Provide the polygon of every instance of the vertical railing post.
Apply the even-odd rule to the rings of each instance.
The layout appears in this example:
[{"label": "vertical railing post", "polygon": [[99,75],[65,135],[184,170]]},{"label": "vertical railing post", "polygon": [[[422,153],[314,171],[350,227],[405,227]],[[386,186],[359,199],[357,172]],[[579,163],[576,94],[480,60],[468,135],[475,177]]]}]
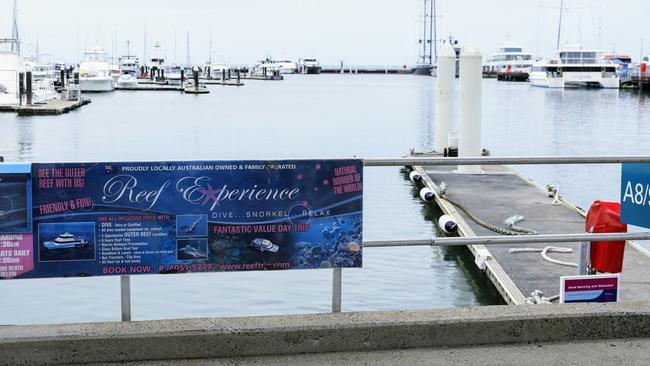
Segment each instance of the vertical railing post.
[{"label": "vertical railing post", "polygon": [[[578,275],[586,275],[590,274],[590,256],[591,242],[580,242],[579,264],[578,271]],[[589,233],[594,233],[594,227],[590,227]]]},{"label": "vertical railing post", "polygon": [[337,313],[341,312],[341,304],[342,282],[342,268],[333,268],[332,295],[332,312]]},{"label": "vertical railing post", "polygon": [[122,321],[131,321],[131,303],[130,280],[130,276],[120,276],[121,300],[121,310],[122,316],[121,314]]},{"label": "vertical railing post", "polygon": [[579,262],[578,275],[589,275],[588,267],[590,263],[590,252],[591,242],[580,242],[580,255]]}]

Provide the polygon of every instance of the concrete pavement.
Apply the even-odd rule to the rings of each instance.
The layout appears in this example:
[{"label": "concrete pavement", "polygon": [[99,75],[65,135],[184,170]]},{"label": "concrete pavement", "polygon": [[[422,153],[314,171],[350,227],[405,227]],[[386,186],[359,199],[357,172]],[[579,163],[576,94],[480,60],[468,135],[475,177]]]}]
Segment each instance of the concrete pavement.
[{"label": "concrete pavement", "polygon": [[[310,354],[214,359],[159,361],[127,363],[119,364],[125,366],[241,366],[316,365],[330,366],[347,365],[389,366],[396,365],[426,365],[435,366],[452,365],[511,366],[568,365],[588,366],[603,365],[650,365],[650,339],[605,340],[561,343],[544,343],[445,348],[434,348],[378,351],[372,352],[342,352],[319,354]],[[92,366],[114,366],[115,364],[96,364]]]},{"label": "concrete pavement", "polygon": [[587,304],[496,306],[434,310],[324,314],[235,318],[192,319],[173,320],[0,327],[0,365],[48,365],[147,361],[220,358],[231,359],[250,357],[275,357],[280,360],[302,354],[320,354],[327,358],[329,352],[360,353],[359,357],[373,357],[374,353],[398,357],[426,357],[416,351],[389,351],[407,349],[475,347],[509,344],[567,343],[571,342],[608,339],[633,339],[650,338],[650,301],[606,304],[591,303]]}]

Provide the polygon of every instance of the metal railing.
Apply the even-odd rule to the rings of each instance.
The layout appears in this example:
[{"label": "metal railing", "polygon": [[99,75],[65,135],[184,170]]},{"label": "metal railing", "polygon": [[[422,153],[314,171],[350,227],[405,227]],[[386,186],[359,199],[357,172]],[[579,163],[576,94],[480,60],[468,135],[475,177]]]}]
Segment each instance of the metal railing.
[{"label": "metal railing", "polygon": [[[650,156],[562,156],[558,157],[416,157],[394,158],[374,158],[364,159],[364,167],[423,166],[484,165],[532,165],[543,164],[547,165],[560,164],[609,164],[632,163],[650,163]],[[457,237],[445,237],[425,239],[399,240],[363,241],[363,248],[422,246],[452,246],[485,245],[526,244],[538,243],[627,241],[632,240],[650,240],[650,232],[636,232],[634,233],[602,233],[596,234],[586,233],[507,236]],[[131,321],[131,303],[130,276],[120,276],[121,305],[122,321]],[[334,268],[333,273],[331,310],[335,313],[341,311],[342,295],[342,268]],[[0,155],[0,162],[4,161]]]},{"label": "metal railing", "polygon": [[372,167],[391,166],[414,166],[412,165],[426,166],[437,165],[442,166],[465,165],[545,165],[568,164],[609,164],[632,163],[650,163],[650,157],[646,156],[571,156],[549,157],[540,156],[542,157],[408,157],[395,159],[393,158],[372,158],[364,160],[364,166]]},{"label": "metal railing", "polygon": [[[650,163],[650,156],[567,156],[551,157],[545,156],[511,157],[438,157],[421,156],[423,157],[385,158],[374,158],[364,159],[364,167],[418,166],[443,166],[466,165],[547,165],[570,164],[610,164],[633,163]],[[426,239],[369,241],[363,241],[363,248],[389,247],[426,246],[456,246],[479,245],[530,244],[540,243],[628,241],[633,240],[650,240],[650,232],[639,232],[635,233],[611,233],[593,234],[587,233],[508,236],[454,237],[446,237]],[[332,312],[341,312],[341,303],[342,269],[337,268],[333,270],[332,305]]]}]

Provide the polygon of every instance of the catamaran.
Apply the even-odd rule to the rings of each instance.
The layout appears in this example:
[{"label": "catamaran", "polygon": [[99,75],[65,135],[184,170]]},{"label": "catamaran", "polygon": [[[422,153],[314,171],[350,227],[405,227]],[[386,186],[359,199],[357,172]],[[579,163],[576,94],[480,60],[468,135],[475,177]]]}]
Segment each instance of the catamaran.
[{"label": "catamaran", "polygon": [[604,60],[602,50],[584,49],[577,46],[560,49],[557,52],[557,57],[549,60],[534,63],[529,78],[531,85],[541,87],[554,88],[577,87],[620,88],[620,81],[616,71],[616,65],[609,60]]}]

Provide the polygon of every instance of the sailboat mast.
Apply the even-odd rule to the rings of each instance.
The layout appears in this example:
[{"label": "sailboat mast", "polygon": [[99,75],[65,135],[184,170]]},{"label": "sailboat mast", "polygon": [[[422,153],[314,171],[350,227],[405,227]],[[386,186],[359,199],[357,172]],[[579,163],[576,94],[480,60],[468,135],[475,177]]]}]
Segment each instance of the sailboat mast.
[{"label": "sailboat mast", "polygon": [[[429,59],[431,64],[434,64],[437,59],[437,48],[436,41],[437,43],[436,18],[436,0],[431,0],[430,21],[430,30],[429,34],[430,38],[429,51]],[[431,57],[433,52],[433,58]]]},{"label": "sailboat mast", "polygon": [[209,30],[209,59],[208,57],[209,64],[212,64],[212,44],[211,27]]},{"label": "sailboat mast", "polygon": [[427,28],[427,24],[426,20],[427,12],[427,0],[424,0],[423,19],[423,37],[421,41],[423,46],[422,51],[422,63],[426,65],[426,54]]},{"label": "sailboat mast", "polygon": [[11,51],[13,52],[20,53],[20,45],[18,28],[17,21],[17,0],[14,0],[13,7],[13,18],[12,35],[13,43],[12,41]]},{"label": "sailboat mast", "polygon": [[556,49],[558,49],[559,51],[560,45],[560,41],[562,24],[563,6],[564,0],[561,0],[560,3],[560,12],[559,21],[557,38],[557,42]]}]

